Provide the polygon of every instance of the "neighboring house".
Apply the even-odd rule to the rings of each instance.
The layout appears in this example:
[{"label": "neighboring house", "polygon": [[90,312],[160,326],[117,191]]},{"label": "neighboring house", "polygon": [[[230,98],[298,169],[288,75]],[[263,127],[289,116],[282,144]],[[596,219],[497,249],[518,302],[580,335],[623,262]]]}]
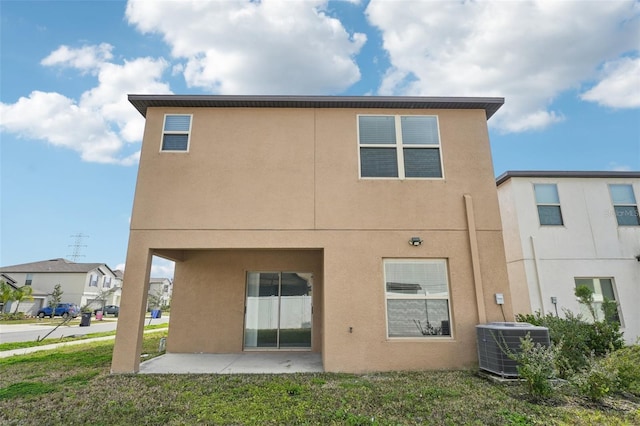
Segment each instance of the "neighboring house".
[{"label": "neighboring house", "polygon": [[116,269],[114,270],[113,271],[115,276],[114,281],[114,285],[118,290],[114,292],[111,305],[112,304],[118,306],[120,305],[121,295],[121,291],[123,282],[123,278],[124,274],[122,270]]},{"label": "neighboring house", "polygon": [[[16,290],[21,286],[17,285],[17,281],[10,276],[4,273],[0,273],[0,281],[4,281],[12,290]],[[1,300],[0,302],[0,313],[11,312],[11,307],[12,301],[10,301],[5,305]]]},{"label": "neighboring house", "polygon": [[[477,363],[475,324],[513,319],[497,196],[486,121],[503,105],[503,98],[130,95],[130,101],[146,119],[132,218],[120,317],[114,352],[112,373],[138,372],[151,262],[153,255],[176,261],[167,350],[176,353],[240,353],[244,351],[309,351],[321,354],[324,370],[350,372],[455,368],[470,367]],[[503,294],[504,306],[496,305],[496,294]]]},{"label": "neighboring house", "polygon": [[640,218],[637,213],[640,199],[640,172],[599,172],[509,171],[498,177],[497,182],[511,289],[511,293],[519,296],[513,298],[514,311],[521,314],[534,311],[557,313],[562,316],[565,309],[578,313],[588,314],[580,306],[574,293],[576,286],[585,285],[594,290],[594,299],[598,307],[605,297],[618,302],[618,313],[627,343],[633,343],[640,335],[640,315],[637,304],[640,299]]},{"label": "neighboring house", "polygon": [[147,306],[147,310],[154,308],[164,308],[170,305],[173,288],[173,283],[171,279],[167,278],[151,278],[149,284],[149,299],[155,299],[151,301],[158,306],[149,306],[149,300]]},{"label": "neighboring house", "polygon": [[18,286],[27,285],[32,286],[33,290],[34,302],[22,302],[19,307],[20,311],[34,316],[40,308],[48,305],[48,297],[52,292],[56,284],[60,284],[63,293],[61,302],[75,303],[82,307],[93,309],[99,307],[104,299],[104,304],[117,304],[113,301],[120,296],[121,287],[116,287],[117,282],[116,275],[105,263],[77,263],[61,258],[9,266],[1,267],[0,272],[9,274],[16,281]]}]

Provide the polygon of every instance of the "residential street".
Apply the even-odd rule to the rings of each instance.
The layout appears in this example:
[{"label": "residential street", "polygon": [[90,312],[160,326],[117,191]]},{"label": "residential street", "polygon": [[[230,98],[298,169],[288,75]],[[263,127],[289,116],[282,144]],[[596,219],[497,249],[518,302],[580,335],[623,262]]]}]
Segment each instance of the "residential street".
[{"label": "residential street", "polygon": [[[63,320],[56,317],[56,321],[42,320],[48,325],[32,324],[8,325],[4,323],[0,325],[0,343],[18,342],[25,341],[36,341],[40,335],[42,337],[56,327],[54,326]],[[52,343],[63,337],[68,337],[74,335],[81,335],[102,332],[115,331],[118,320],[110,317],[98,322],[93,317],[90,326],[80,327],[76,321],[71,325],[61,326],[49,335],[46,340]],[[169,317],[165,315],[161,318],[157,319],[151,319],[151,324],[168,323]],[[145,325],[149,325],[149,318],[145,318]]]}]

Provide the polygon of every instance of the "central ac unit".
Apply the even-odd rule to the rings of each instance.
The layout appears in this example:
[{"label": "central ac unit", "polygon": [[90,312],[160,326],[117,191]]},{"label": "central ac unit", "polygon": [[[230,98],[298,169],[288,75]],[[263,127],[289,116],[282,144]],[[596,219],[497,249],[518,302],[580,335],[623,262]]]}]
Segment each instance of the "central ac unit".
[{"label": "central ac unit", "polygon": [[548,346],[550,345],[549,330],[545,327],[535,326],[529,323],[517,322],[494,322],[476,326],[479,366],[480,369],[505,377],[518,377],[517,362],[509,357],[509,353],[516,354],[520,352],[520,339],[529,335],[533,342]]}]

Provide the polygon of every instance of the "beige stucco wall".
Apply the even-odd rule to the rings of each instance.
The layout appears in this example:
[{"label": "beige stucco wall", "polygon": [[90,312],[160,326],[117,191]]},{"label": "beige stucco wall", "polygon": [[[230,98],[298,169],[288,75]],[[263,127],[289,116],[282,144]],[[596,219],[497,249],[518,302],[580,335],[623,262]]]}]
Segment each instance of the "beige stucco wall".
[{"label": "beige stucco wall", "polygon": [[312,351],[319,352],[321,345],[322,321],[322,252],[309,250],[298,251],[288,250],[283,251],[271,250],[193,250],[185,253],[184,261],[178,262],[174,278],[178,284],[174,288],[170,324],[171,330],[180,330],[180,333],[170,333],[167,343],[167,351],[174,352],[238,353],[243,351],[244,314],[246,274],[251,271],[281,271],[310,272],[314,275],[312,298],[313,307],[312,330]]},{"label": "beige stucco wall", "polygon": [[[318,292],[314,293],[314,308],[313,350],[322,352],[325,370],[351,372],[469,367],[476,363],[475,332],[480,306],[488,321],[513,320],[499,213],[484,110],[235,109],[150,109],[148,113],[136,192],[119,322],[142,323],[139,307],[146,296],[144,291],[151,253],[159,253],[177,259],[168,346],[171,352],[237,352],[242,350],[244,283],[247,270],[296,270],[305,265],[312,267]],[[436,114],[439,118],[445,178],[429,180],[367,180],[358,178],[357,114]],[[452,328],[452,337],[413,339],[387,339],[383,263],[386,258],[446,259],[448,263]],[[159,151],[164,113],[194,113],[191,144],[188,153],[163,153]],[[141,328],[118,327],[112,372],[137,371],[138,359],[132,350],[139,347]],[[476,232],[470,235],[464,196],[472,197]],[[479,248],[475,276],[470,243],[472,239]],[[417,248],[407,243],[412,236],[420,236],[425,242]],[[504,316],[493,294],[505,294]]]}]

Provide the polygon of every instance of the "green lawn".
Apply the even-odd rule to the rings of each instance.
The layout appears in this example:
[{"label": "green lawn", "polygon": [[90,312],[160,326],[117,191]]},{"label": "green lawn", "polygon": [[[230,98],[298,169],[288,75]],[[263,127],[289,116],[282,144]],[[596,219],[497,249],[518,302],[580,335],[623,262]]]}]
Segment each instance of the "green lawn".
[{"label": "green lawn", "polygon": [[[445,425],[571,425],[576,424],[627,425],[640,424],[640,402],[616,396],[596,405],[575,397],[563,396],[539,404],[530,400],[520,385],[498,385],[479,377],[471,371],[404,372],[359,375],[341,374],[239,375],[109,375],[113,341],[106,341],[0,359],[0,425],[80,424],[105,425],[287,424],[394,425],[428,424]],[[145,335],[143,350],[149,357],[156,356],[159,340],[166,332]]]},{"label": "green lawn", "polygon": [[[85,335],[81,335],[77,337],[50,338],[40,341],[28,341],[20,342],[0,343],[0,351],[4,351],[41,346],[72,341],[83,340],[100,337],[115,336],[116,331],[112,331],[108,332],[90,333]],[[143,329],[147,330],[167,328],[168,324],[164,323],[157,324],[145,325]]]}]

